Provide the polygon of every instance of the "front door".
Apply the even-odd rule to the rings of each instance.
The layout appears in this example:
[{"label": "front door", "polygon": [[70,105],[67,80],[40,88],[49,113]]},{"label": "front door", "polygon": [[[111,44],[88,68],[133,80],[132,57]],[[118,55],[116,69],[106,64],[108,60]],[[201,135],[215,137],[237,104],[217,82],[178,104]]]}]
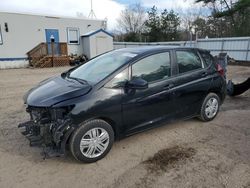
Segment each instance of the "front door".
[{"label": "front door", "polygon": [[51,42],[51,38],[54,38],[54,54],[56,54],[56,55],[60,53],[59,48],[60,50],[59,45],[59,33],[58,29],[45,29],[46,41],[46,42],[48,45],[48,54],[52,55],[50,54],[52,54]]},{"label": "front door", "polygon": [[140,77],[148,82],[149,85],[147,89],[140,90],[130,89],[128,88],[122,100],[123,124],[126,130],[126,134],[128,135],[134,132],[137,132],[150,127],[154,126],[154,123],[167,118],[170,118],[174,112],[174,93],[173,95],[174,87],[172,86],[170,52],[163,52],[148,56],[138,61],[131,66],[131,79],[138,77]]}]

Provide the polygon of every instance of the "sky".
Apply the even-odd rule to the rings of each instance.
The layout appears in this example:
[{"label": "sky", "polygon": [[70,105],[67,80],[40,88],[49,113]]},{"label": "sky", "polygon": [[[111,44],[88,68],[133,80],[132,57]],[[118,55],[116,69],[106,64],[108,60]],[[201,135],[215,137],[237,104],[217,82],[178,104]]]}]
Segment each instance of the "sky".
[{"label": "sky", "polygon": [[[63,16],[76,17],[78,13],[78,15],[82,15],[88,17],[89,13],[91,9],[91,5],[90,0],[0,0],[0,11],[9,12],[33,13],[37,14],[46,15],[52,15]],[[108,22],[108,29],[110,30],[115,29],[116,25],[116,19],[120,17],[120,12],[126,8],[126,6],[137,3],[141,3],[141,5],[148,9],[154,6],[154,5],[161,9],[172,9],[178,12],[184,12],[188,10],[194,9],[198,9],[201,5],[194,5],[194,0],[93,0],[93,9],[95,14],[98,19],[103,19],[107,18]]]}]

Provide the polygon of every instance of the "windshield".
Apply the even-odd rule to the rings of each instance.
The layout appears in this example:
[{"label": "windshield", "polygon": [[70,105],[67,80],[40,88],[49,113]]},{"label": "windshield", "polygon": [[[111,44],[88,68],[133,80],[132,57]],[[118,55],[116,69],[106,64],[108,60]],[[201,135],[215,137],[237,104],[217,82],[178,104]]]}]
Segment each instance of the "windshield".
[{"label": "windshield", "polygon": [[138,54],[128,52],[120,51],[112,51],[95,58],[91,60],[85,64],[72,71],[69,75],[69,78],[73,78],[78,79],[85,80],[90,83],[97,83],[102,80],[128,61],[129,60],[136,56]]}]

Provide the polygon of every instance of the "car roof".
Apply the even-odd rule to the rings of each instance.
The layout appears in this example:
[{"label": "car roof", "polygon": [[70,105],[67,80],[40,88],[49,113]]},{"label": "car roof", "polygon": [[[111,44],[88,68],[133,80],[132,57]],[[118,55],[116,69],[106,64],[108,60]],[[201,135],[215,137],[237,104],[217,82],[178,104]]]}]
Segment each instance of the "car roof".
[{"label": "car roof", "polygon": [[[126,52],[135,53],[139,55],[142,54],[147,53],[151,53],[155,51],[165,50],[180,49],[199,49],[197,48],[191,47],[175,46],[174,45],[164,46],[159,45],[157,46],[144,46],[138,47],[124,48],[116,50],[118,51],[122,51]],[[203,50],[202,48],[201,50]]]}]

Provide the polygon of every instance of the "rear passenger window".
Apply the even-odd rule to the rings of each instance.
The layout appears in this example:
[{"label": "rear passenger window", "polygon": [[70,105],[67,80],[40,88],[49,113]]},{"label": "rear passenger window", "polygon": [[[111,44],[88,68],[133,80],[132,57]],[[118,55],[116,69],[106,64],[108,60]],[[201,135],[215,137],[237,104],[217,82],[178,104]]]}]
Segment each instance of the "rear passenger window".
[{"label": "rear passenger window", "polygon": [[192,51],[176,51],[178,67],[179,69],[179,73],[183,73],[191,71],[202,68],[202,63],[200,58],[197,53],[196,53]]},{"label": "rear passenger window", "polygon": [[203,51],[199,51],[200,54],[207,68],[214,60],[213,57],[207,52]]},{"label": "rear passenger window", "polygon": [[139,77],[147,81],[148,82],[152,82],[170,77],[171,75],[170,56],[169,52],[165,52],[163,53],[155,54],[147,57],[139,61],[132,65],[132,77]]}]

